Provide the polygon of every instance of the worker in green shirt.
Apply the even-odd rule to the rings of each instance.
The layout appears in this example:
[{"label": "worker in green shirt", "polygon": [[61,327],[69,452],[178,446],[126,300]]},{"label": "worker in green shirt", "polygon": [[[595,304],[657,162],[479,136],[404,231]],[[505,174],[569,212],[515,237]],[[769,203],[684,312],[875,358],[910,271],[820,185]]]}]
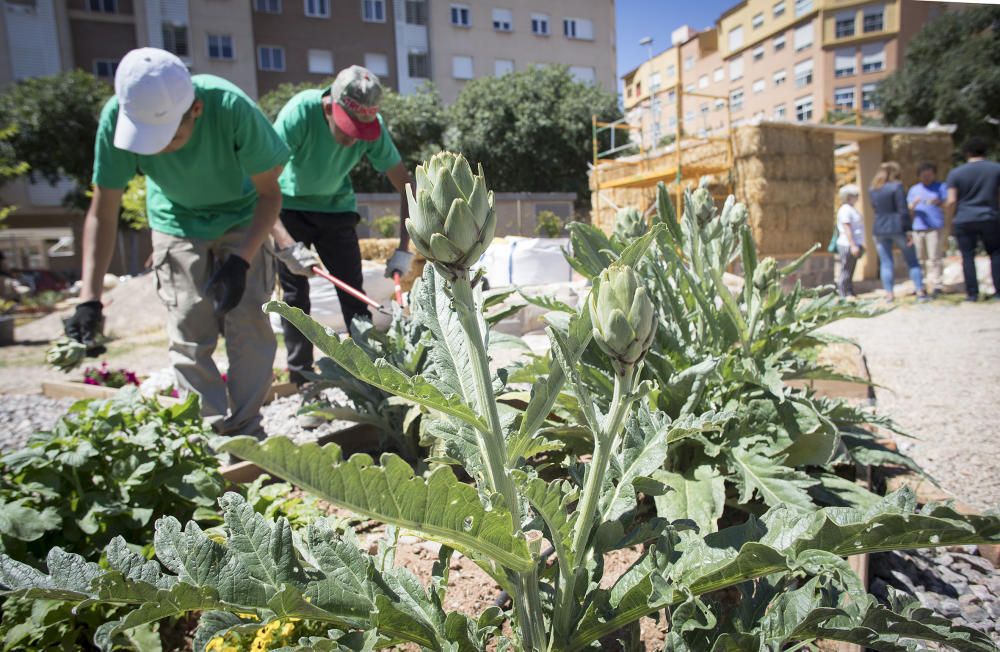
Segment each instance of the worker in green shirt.
[{"label": "worker in green shirt", "polygon": [[[292,97],[279,113],[273,126],[292,152],[279,180],[282,194],[281,220],[275,234],[277,244],[294,243],[279,250],[279,277],[286,302],[308,313],[310,309],[308,277],[310,270],[308,247],[314,246],[323,264],[332,274],[358,290],[363,290],[362,262],[356,227],[360,220],[349,174],[364,155],[375,169],[385,174],[401,196],[399,248],[388,261],[385,275],[390,278],[395,271],[404,276],[410,269],[413,255],[407,251],[409,238],[403,225],[408,215],[405,187],[412,179],[378,112],[383,89],[376,75],[358,65],[340,71],[330,88],[305,90]],[[301,385],[307,380],[305,373],[313,370],[313,348],[311,342],[286,320],[283,324],[291,380]],[[354,317],[371,318],[366,304],[337,288],[345,324],[349,327]]]},{"label": "worker in green shirt", "polygon": [[[260,408],[271,383],[276,340],[261,306],[271,297],[275,273],[273,256],[265,250],[280,209],[281,196],[278,178],[289,151],[255,103],[233,84],[212,75],[191,76],[183,62],[173,54],[152,47],[130,51],[120,62],[115,79],[115,95],[103,106],[96,139],[92,199],[83,226],[82,300],[65,328],[69,336],[93,347],[102,325],[101,285],[113,252],[123,189],[138,172],[146,175],[148,220],[153,233],[153,261],[158,297],[166,306],[170,358],[180,388],[199,394],[205,419],[220,433],[262,436]],[[225,335],[229,367],[225,381],[212,358],[220,333]]]}]

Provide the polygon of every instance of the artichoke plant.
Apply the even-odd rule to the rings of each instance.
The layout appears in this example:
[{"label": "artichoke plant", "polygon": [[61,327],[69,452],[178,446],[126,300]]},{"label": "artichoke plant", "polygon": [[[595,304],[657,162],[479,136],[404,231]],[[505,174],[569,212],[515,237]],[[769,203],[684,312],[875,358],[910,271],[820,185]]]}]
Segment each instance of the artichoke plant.
[{"label": "artichoke plant", "polygon": [[67,337],[62,337],[55,342],[46,353],[46,359],[47,363],[65,373],[68,373],[80,365],[86,355],[87,349],[85,345]]},{"label": "artichoke plant", "polygon": [[614,265],[601,272],[588,300],[588,305],[593,325],[593,337],[600,347],[611,359],[618,374],[627,376],[627,371],[641,360],[651,345],[655,332],[655,319],[654,306],[638,276],[631,268]]},{"label": "artichoke plant", "polygon": [[709,222],[714,216],[715,212],[714,200],[708,188],[704,186],[701,186],[691,193],[691,201],[693,212],[699,226],[703,226]]},{"label": "artichoke plant", "polygon": [[647,231],[648,227],[647,223],[642,214],[635,208],[628,207],[618,211],[616,215],[614,234],[620,239],[626,242],[641,236]]},{"label": "artichoke plant", "polygon": [[478,260],[494,237],[496,222],[493,192],[487,190],[482,168],[475,175],[467,161],[460,153],[440,152],[432,157],[429,162],[416,168],[416,190],[407,185],[409,212],[406,227],[417,250],[449,280],[467,276],[469,267]]}]

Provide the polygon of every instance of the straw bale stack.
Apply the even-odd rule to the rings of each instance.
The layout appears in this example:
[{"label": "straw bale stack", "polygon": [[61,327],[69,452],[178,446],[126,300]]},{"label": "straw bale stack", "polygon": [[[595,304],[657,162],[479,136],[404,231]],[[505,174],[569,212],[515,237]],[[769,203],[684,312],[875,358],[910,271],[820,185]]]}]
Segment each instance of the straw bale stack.
[{"label": "straw bale stack", "polygon": [[[953,145],[950,134],[945,133],[935,133],[931,134],[893,134],[883,139],[883,161],[897,161],[901,166],[903,183],[908,186],[917,182],[917,166],[924,161],[931,161],[937,165],[939,179],[943,180],[952,166]],[[871,180],[865,180],[866,184]]]}]

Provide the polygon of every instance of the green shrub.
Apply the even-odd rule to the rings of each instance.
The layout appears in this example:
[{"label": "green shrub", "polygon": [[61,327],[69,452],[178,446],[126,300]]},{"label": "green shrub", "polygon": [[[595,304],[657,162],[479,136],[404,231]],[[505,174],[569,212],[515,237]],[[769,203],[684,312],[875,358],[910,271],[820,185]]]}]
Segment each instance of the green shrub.
[{"label": "green shrub", "polygon": [[383,215],[372,220],[372,232],[383,238],[393,238],[399,236],[399,216],[393,215]]},{"label": "green shrub", "polygon": [[561,235],[564,229],[564,221],[552,211],[542,210],[536,216],[536,226],[535,231],[536,235],[546,238],[556,238]]}]

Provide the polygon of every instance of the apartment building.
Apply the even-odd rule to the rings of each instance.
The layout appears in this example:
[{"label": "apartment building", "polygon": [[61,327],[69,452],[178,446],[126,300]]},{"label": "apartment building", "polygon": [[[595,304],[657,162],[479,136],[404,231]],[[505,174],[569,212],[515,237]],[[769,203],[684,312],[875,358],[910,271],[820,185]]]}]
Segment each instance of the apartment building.
[{"label": "apartment building", "polygon": [[338,71],[351,65],[363,65],[379,76],[385,86],[397,88],[399,65],[396,58],[395,23],[398,3],[387,0],[353,0],[345,2],[330,0],[251,0],[253,7],[253,30],[255,42],[258,93],[263,94],[282,83],[320,82],[331,77]]},{"label": "apartment building", "polygon": [[[723,13],[713,27],[698,33],[687,27],[674,31],[671,46],[624,76],[624,104],[629,122],[641,128],[643,147],[660,144],[662,134],[675,134],[677,113],[656,108],[676,103],[678,78],[682,87],[680,113],[685,134],[709,133],[753,119],[820,122],[832,111],[878,111],[873,96],[879,82],[902,64],[905,47],[925,23],[944,11],[945,3],[904,0],[745,0]],[[687,98],[683,91],[696,93]]]},{"label": "apartment building", "polygon": [[404,5],[421,5],[425,14],[407,13],[406,21],[412,17],[424,21],[424,35],[397,29],[397,48],[408,57],[408,67],[399,87],[405,92],[426,79],[434,82],[446,103],[452,102],[469,80],[486,76],[498,76],[534,65],[565,64],[577,79],[602,86],[612,92],[616,91],[614,0],[463,0],[457,3],[440,0],[407,1]]}]

